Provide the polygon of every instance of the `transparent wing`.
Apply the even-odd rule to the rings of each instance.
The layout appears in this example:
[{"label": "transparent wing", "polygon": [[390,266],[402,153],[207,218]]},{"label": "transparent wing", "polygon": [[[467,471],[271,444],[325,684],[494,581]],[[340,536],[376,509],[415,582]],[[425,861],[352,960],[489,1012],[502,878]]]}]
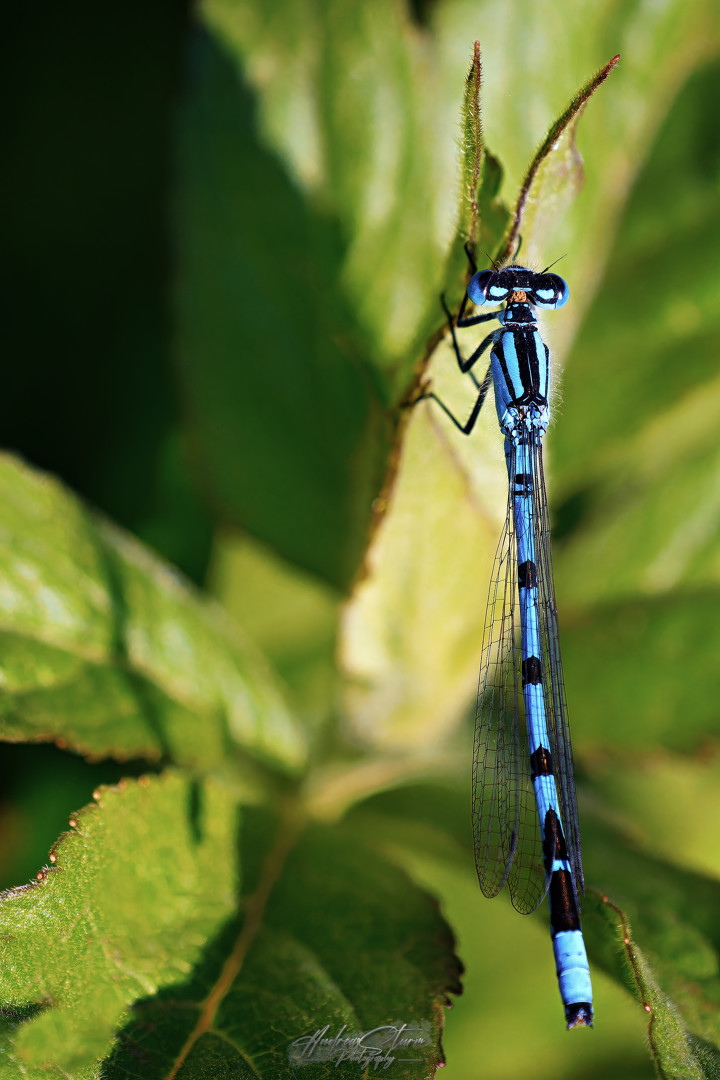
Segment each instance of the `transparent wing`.
[{"label": "transparent wing", "polygon": [[[543,859],[542,842],[530,772],[530,757],[521,680],[520,619],[517,580],[517,557],[512,500],[509,494],[506,518],[496,555],[490,587],[484,635],[476,715],[473,765],[472,808],[475,862],[481,890],[488,898],[497,895],[507,881],[515,909],[526,913],[535,909],[544,898],[549,882]],[[511,450],[508,465],[510,475],[515,475],[515,453]]]},{"label": "transparent wing", "polygon": [[[476,869],[483,894],[494,897],[507,882],[514,908],[527,914],[541,904],[550,882],[547,868],[555,852],[547,852],[548,862],[543,857],[542,839],[531,778],[530,753],[521,678],[521,651],[517,558],[512,499],[509,494],[506,518],[492,574],[484,635],[475,730],[472,807]],[[543,688],[549,747],[554,767],[559,808],[576,892],[584,888],[572,753],[560,649],[550,539],[549,516],[542,458],[542,445],[539,437],[529,450],[534,480],[532,511],[537,578]],[[508,464],[509,476],[516,474],[515,452],[511,447]]]},{"label": "transparent wing", "polygon": [[533,449],[533,514],[538,582],[538,606],[541,632],[543,683],[546,717],[561,817],[576,893],[584,891],[584,885],[573,760],[558,629],[557,609],[550,538],[549,514],[543,467],[542,445],[539,439]]}]

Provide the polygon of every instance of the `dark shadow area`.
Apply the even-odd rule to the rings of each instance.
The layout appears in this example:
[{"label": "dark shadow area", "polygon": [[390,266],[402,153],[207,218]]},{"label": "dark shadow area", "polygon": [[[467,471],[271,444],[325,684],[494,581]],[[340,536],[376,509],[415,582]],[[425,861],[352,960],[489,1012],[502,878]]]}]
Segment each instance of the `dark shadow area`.
[{"label": "dark shadow area", "polygon": [[552,536],[553,542],[559,545],[566,539],[572,536],[573,532],[581,526],[594,507],[596,492],[593,486],[589,485],[573,492],[561,502],[553,504],[552,511]]},{"label": "dark shadow area", "polygon": [[193,493],[185,464],[171,361],[172,328],[170,292],[174,271],[170,228],[175,104],[182,78],[191,8],[187,0],[98,5],[81,0],[69,8],[46,2],[29,8],[14,4],[3,22],[0,82],[5,102],[0,200],[5,208],[0,235],[0,289],[4,302],[3,392],[0,396],[0,445],[55,473],[111,517],[140,536],[197,581],[204,579],[209,552],[210,522]]}]

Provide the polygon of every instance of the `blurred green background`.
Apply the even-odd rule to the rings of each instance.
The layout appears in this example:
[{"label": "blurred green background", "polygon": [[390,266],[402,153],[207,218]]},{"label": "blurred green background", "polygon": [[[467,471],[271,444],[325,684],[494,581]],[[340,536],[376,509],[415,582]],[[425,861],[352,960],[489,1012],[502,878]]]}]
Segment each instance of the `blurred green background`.
[{"label": "blurred green background", "polygon": [[[586,183],[572,205],[547,208],[553,229],[537,258],[562,260],[572,303],[548,321],[548,339],[563,369],[548,446],[560,617],[578,770],[587,881],[627,911],[658,980],[696,1036],[718,1043],[719,718],[720,478],[720,263],[720,16],[712,3],[397,3],[211,2],[197,10],[178,3],[92,5],[82,0],[70,10],[48,4],[16,8],[6,19],[2,73],[8,110],[2,178],[6,360],[0,406],[2,444],[55,475],[221,600],[265,650],[311,736],[310,800],[326,818],[357,802],[351,817],[440,899],[467,968],[464,994],[447,1018],[448,1074],[459,1077],[650,1077],[645,1015],[617,981],[589,912],[588,940],[596,942],[597,1028],[593,1033],[564,1033],[543,916],[521,920],[504,901],[487,905],[474,884],[467,832],[469,725],[489,566],[504,508],[499,442],[491,415],[469,448],[425,405],[413,411],[398,464],[392,457],[399,403],[440,320],[438,301],[456,218],[459,109],[473,41],[480,39],[485,63],[483,132],[505,173],[500,195],[511,205],[536,144],[579,86],[618,51],[623,60],[579,122]],[[53,747],[6,746],[0,764],[2,886],[34,875],[73,809],[87,802],[96,783],[132,773],[134,766],[87,762]],[[466,405],[446,347],[433,355],[431,377],[461,409]],[[367,544],[390,461],[399,468],[385,519]]]}]

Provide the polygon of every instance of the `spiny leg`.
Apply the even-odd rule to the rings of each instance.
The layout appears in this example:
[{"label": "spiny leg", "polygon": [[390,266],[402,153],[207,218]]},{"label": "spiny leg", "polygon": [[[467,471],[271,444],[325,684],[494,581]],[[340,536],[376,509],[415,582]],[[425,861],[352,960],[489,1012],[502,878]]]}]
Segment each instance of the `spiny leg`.
[{"label": "spiny leg", "polygon": [[492,370],[490,365],[481,384],[475,379],[475,383],[479,390],[478,396],[468,419],[464,424],[459,420],[437,394],[433,391],[429,391],[423,394],[417,400],[432,398],[443,410],[459,431],[466,435],[470,435],[474,427],[488,391],[492,383]]},{"label": "spiny leg", "polygon": [[[457,339],[452,315],[447,306],[444,297],[441,295],[441,303],[447,318],[452,340],[453,348],[460,371],[464,374],[469,373],[475,384],[479,389],[480,384],[471,369],[480,357],[494,341],[496,330],[485,337],[481,343],[473,352],[469,358],[465,359],[462,355]],[[490,320],[497,318],[497,312],[492,312],[461,322],[459,315],[457,325],[463,327]],[[462,314],[466,300],[464,300],[460,310]]]},{"label": "spiny leg", "polygon": [[[466,360],[463,356],[456,335],[456,325],[465,328],[497,319],[500,312],[495,311],[466,317],[464,313],[469,299],[466,290],[455,322],[443,295],[439,298],[448,322],[454,352],[459,369],[464,374],[469,374],[478,391],[478,395],[470,415],[465,423],[461,422],[435,392],[428,390],[420,394],[413,403],[430,397],[437,402],[452,422],[463,434],[468,435],[472,432],[492,381],[492,370],[490,365],[481,383],[472,369],[480,358],[494,342],[497,331],[489,333]],[[467,243],[465,249],[472,273],[476,273],[477,267],[472,253]]]}]

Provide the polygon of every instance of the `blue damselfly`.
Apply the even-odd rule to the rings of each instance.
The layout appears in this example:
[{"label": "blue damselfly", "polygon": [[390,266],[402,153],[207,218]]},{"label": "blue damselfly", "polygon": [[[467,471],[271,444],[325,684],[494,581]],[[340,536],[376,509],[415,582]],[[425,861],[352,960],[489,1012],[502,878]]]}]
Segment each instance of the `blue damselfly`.
[{"label": "blue damselfly", "polygon": [[[592,992],[586,952],[579,919],[579,895],[584,887],[572,755],[560,650],[550,540],[549,516],[543,468],[542,440],[549,423],[550,352],[539,333],[535,309],[560,309],[569,298],[566,282],[547,268],[539,274],[517,263],[479,272],[471,258],[472,274],[455,323],[446,307],[455,354],[461,371],[470,374],[479,392],[467,422],[461,423],[437,395],[426,389],[422,396],[434,398],[461,432],[470,435],[492,382],[499,422],[504,438],[509,482],[507,514],[494,565],[485,625],[475,730],[472,809],[475,861],[483,894],[495,897],[507,883],[514,908],[523,913],[533,912],[549,893],[551,930],[558,977],[568,1027],[592,1026]],[[456,330],[496,319],[501,324],[465,360],[458,344]],[[490,365],[481,383],[472,367],[490,347]],[[504,304],[498,312],[465,315],[469,301],[474,305]]]}]

